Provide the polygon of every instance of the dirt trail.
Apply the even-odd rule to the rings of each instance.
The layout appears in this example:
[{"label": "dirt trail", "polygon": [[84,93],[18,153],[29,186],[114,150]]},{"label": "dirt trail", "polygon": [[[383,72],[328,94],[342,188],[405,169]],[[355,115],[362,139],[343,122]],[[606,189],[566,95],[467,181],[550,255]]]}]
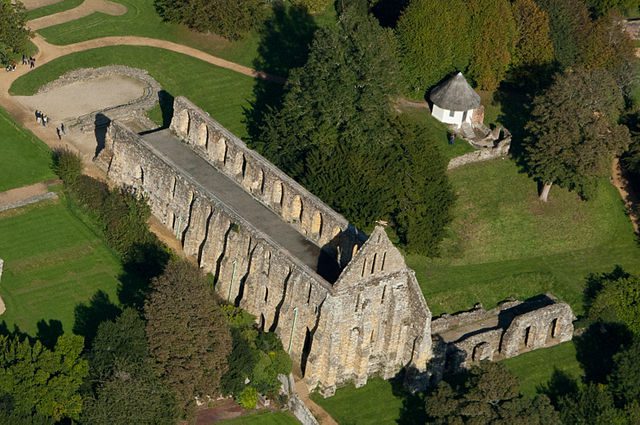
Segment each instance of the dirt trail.
[{"label": "dirt trail", "polygon": [[21,0],[21,1],[27,10],[31,10],[50,5],[61,2],[63,0]]},{"label": "dirt trail", "polygon": [[49,182],[41,182],[38,183],[13,189],[4,192],[0,192],[0,207],[5,205],[12,204],[19,202],[32,197],[44,194],[48,192],[48,188]]},{"label": "dirt trail", "polygon": [[297,394],[300,399],[312,413],[321,425],[338,425],[338,423],[320,406],[310,399],[308,389],[305,383],[297,377],[295,377],[295,390]]},{"label": "dirt trail", "polygon": [[84,2],[77,7],[72,9],[32,20],[27,23],[28,27],[33,31],[79,19],[93,13],[98,12],[114,16],[124,15],[128,10],[124,5],[106,0],[84,0]]},{"label": "dirt trail", "polygon": [[636,193],[631,186],[630,182],[628,180],[624,175],[618,158],[616,158],[612,163],[611,176],[612,174],[612,182],[620,194],[633,226],[635,233],[640,234],[640,220],[637,214],[634,213],[640,205],[640,194]]}]

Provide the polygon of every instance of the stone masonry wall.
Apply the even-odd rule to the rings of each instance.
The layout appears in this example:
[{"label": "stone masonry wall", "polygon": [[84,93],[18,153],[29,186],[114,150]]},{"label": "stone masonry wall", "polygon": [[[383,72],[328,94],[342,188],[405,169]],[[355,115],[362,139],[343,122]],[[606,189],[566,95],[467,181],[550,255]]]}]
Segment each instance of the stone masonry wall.
[{"label": "stone masonry wall", "polygon": [[170,129],[197,153],[214,167],[235,181],[254,197],[279,215],[295,229],[321,247],[329,243],[348,226],[348,221],[256,152],[250,149],[238,138],[184,97],[177,97],[174,102],[174,114]]},{"label": "stone masonry wall", "polygon": [[[408,363],[423,371],[431,354],[430,322],[431,316],[412,271],[407,268],[401,255],[389,240],[382,228],[377,228],[364,244],[354,243],[351,247],[339,245],[330,253],[339,257],[337,262],[348,262],[334,284],[328,282],[254,226],[187,175],[149,143],[117,122],[112,122],[107,132],[105,147],[96,162],[106,170],[109,178],[119,184],[129,186],[146,196],[153,212],[181,241],[186,254],[193,257],[204,271],[213,273],[216,290],[221,297],[244,308],[256,316],[259,325],[278,334],[294,362],[294,366],[312,389],[318,386],[325,395],[332,395],[337,386],[352,380],[359,386],[365,384],[369,376],[376,374],[391,377]],[[292,222],[292,226],[318,245],[335,241],[350,229],[342,217],[292,182],[271,164],[258,161],[244,145],[237,144],[236,156],[244,155],[245,178],[234,180],[252,194],[256,187],[247,176],[255,176],[250,164],[261,164],[262,182],[277,180],[282,184],[282,209],[272,209],[285,217],[297,195],[312,214],[308,218]],[[322,216],[320,230],[313,232],[316,213]],[[228,160],[236,145],[229,144],[224,157]],[[220,134],[231,140],[230,133],[220,127]],[[273,196],[260,189],[257,198]],[[213,127],[207,127],[206,134],[213,134]],[[323,231],[327,222],[330,233]]]}]

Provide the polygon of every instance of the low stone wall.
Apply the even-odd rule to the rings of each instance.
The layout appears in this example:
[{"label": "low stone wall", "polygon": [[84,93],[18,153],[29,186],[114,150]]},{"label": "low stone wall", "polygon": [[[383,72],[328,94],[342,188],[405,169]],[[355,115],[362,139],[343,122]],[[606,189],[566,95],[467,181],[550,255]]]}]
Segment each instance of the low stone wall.
[{"label": "low stone wall", "polygon": [[21,207],[31,204],[50,199],[57,199],[57,194],[52,192],[49,192],[42,194],[23,199],[19,201],[10,204],[0,205],[0,212],[1,212]]},{"label": "low stone wall", "polygon": [[[146,112],[154,107],[158,102],[158,94],[161,89],[161,85],[144,70],[121,65],[112,65],[98,68],[82,68],[65,73],[57,79],[43,86],[38,90],[38,94],[44,93],[57,88],[77,82],[88,81],[99,78],[111,76],[123,76],[139,80],[144,86],[143,96],[124,104],[114,106],[101,111],[95,111],[65,122],[66,128],[78,128],[84,132],[94,132],[96,125],[107,125],[110,119],[116,119],[123,121],[135,119],[147,121]],[[105,118],[108,114],[109,119]]]},{"label": "low stone wall", "polygon": [[499,142],[494,148],[482,148],[454,158],[450,160],[447,169],[450,170],[460,167],[467,164],[505,157],[508,153],[511,141],[511,136]]},{"label": "low stone wall", "polygon": [[318,421],[309,409],[299,397],[295,391],[294,379],[291,374],[287,376],[283,375],[279,375],[278,378],[282,384],[282,389],[289,398],[288,407],[295,417],[304,425],[319,425]]}]

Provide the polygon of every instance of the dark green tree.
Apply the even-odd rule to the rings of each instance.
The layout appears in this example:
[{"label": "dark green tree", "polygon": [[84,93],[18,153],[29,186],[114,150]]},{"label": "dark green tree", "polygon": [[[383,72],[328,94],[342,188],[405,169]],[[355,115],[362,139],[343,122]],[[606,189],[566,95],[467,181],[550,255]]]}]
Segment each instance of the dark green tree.
[{"label": "dark green tree", "polygon": [[637,335],[640,335],[640,278],[636,276],[627,275],[615,278],[605,279],[602,280],[602,286],[595,295],[588,308],[588,315],[592,320],[613,323],[619,323],[624,325],[632,332]]},{"label": "dark green tree", "polygon": [[153,370],[175,391],[180,408],[187,410],[194,402],[196,396],[215,396],[219,394],[221,377],[227,370],[227,359],[232,347],[231,337],[226,318],[217,302],[216,298],[205,277],[198,268],[185,261],[175,261],[168,264],[163,274],[152,281],[152,290],[145,304],[146,332]]},{"label": "dark green tree", "polygon": [[554,46],[555,58],[562,68],[569,67],[576,63],[591,23],[588,10],[584,0],[537,0],[539,6],[545,10],[549,16],[551,33],[551,38]]},{"label": "dark green tree", "polygon": [[21,2],[13,2],[10,0],[0,0],[0,64],[8,64],[12,60],[13,56],[26,52],[30,36],[30,31],[25,27],[26,20],[25,9]]},{"label": "dark green tree", "polygon": [[0,399],[7,414],[25,418],[38,417],[47,418],[55,422],[65,419],[78,419],[82,409],[82,399],[78,391],[88,372],[87,360],[82,360],[83,338],[72,335],[62,335],[58,340],[53,350],[48,350],[38,341],[32,343],[27,339],[21,340],[17,337],[0,336]]},{"label": "dark green tree", "polygon": [[210,31],[232,40],[239,39],[250,30],[258,25],[264,17],[267,10],[265,1],[260,0],[155,0],[155,6],[159,14],[166,20],[170,22],[182,23],[193,29],[202,32]]},{"label": "dark green tree", "polygon": [[584,425],[622,425],[631,424],[626,420],[627,415],[625,412],[615,407],[613,397],[607,386],[602,384],[585,384],[575,393],[562,398],[559,403],[559,410],[563,423],[567,424]]},{"label": "dark green tree", "polygon": [[547,425],[560,424],[559,416],[551,405],[547,397],[542,395],[537,396],[532,400],[519,394],[517,378],[507,370],[502,363],[483,362],[471,368],[463,385],[455,389],[445,382],[440,383],[434,393],[426,396],[426,411],[432,423],[439,424],[502,424],[507,425],[516,423],[530,425]]},{"label": "dark green tree", "polygon": [[609,381],[610,389],[616,400],[619,406],[628,406],[634,403],[640,403],[640,342],[637,338],[630,347],[614,356],[614,366],[613,370],[609,376]]},{"label": "dark green tree", "polygon": [[604,70],[578,70],[566,72],[558,76],[552,85],[546,92],[535,99],[530,122],[526,125],[530,135],[525,141],[525,157],[530,174],[545,185],[539,198],[546,202],[552,185],[557,184],[562,187],[578,191],[586,197],[596,178],[607,174],[613,157],[623,152],[629,144],[629,133],[627,127],[617,124],[624,104],[621,92],[612,76]]},{"label": "dark green tree", "polygon": [[468,5],[461,0],[413,0],[402,14],[397,26],[397,32],[402,58],[402,63],[407,82],[409,92],[413,97],[423,96],[425,92],[453,71],[462,71],[466,69],[471,55],[471,42],[469,32],[471,23]]},{"label": "dark green tree", "polygon": [[550,36],[549,18],[546,12],[538,6],[534,0],[516,0],[512,4],[514,18],[516,22],[517,32],[517,36],[513,58],[512,66],[517,67],[534,67],[547,66],[553,61],[554,57],[553,45]]},{"label": "dark green tree", "polygon": [[639,0],[588,0],[588,4],[590,8],[595,16],[603,16],[613,10],[625,14],[633,14],[638,12],[638,8],[640,4]]}]

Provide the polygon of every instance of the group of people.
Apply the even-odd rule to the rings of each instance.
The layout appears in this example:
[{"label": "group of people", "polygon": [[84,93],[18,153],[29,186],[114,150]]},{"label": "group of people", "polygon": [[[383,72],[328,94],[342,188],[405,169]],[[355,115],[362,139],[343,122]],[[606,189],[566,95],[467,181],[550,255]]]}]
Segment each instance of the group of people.
[{"label": "group of people", "polygon": [[[35,111],[36,122],[44,127],[46,127],[49,121],[49,117],[46,114],[39,110]],[[66,130],[64,124],[65,123],[61,123],[59,127],[56,127],[56,133],[59,140],[61,140],[63,135],[66,135]]]},{"label": "group of people", "polygon": [[30,69],[33,69],[35,66],[36,60],[35,58],[31,56],[27,57],[27,56],[23,54],[22,57],[22,64],[25,65],[29,65]]}]

